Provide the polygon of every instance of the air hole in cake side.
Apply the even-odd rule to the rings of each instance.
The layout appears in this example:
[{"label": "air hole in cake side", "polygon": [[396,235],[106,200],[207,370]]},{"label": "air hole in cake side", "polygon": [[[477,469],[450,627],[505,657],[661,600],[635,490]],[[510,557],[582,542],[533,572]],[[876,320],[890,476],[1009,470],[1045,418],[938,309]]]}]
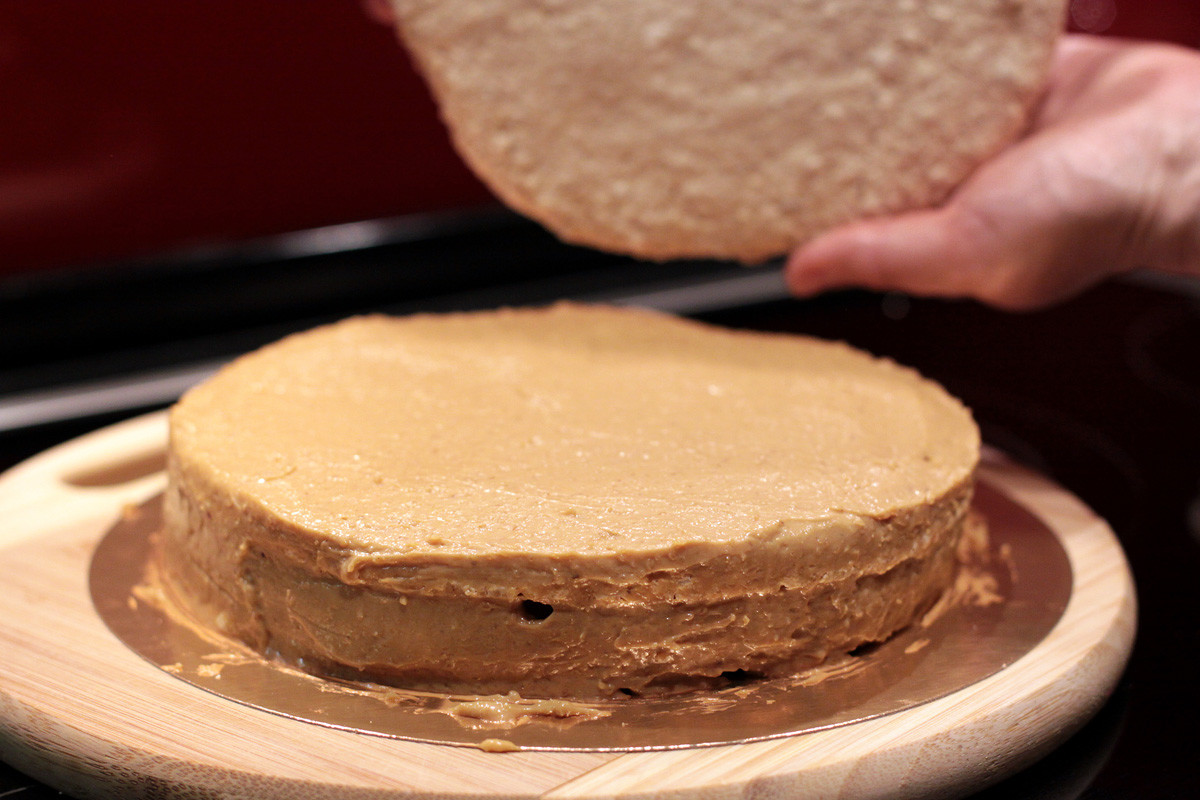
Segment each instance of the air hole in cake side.
[{"label": "air hole in cake side", "polygon": [[761,672],[739,668],[735,670],[721,672],[721,678],[725,680],[730,686],[739,686],[765,679],[765,674]]},{"label": "air hole in cake side", "polygon": [[523,599],[517,604],[516,613],[522,620],[530,622],[540,622],[545,620],[552,614],[554,610],[552,605],[528,599]]},{"label": "air hole in cake side", "polygon": [[871,655],[875,652],[882,646],[883,642],[879,641],[871,641],[860,644],[847,652],[849,656],[856,657],[862,657]]}]

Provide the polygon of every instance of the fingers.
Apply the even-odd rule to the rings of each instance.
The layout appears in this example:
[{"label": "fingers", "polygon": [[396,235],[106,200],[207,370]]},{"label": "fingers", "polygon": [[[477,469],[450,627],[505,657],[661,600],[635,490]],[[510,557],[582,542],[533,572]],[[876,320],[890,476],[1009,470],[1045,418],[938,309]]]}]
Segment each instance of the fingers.
[{"label": "fingers", "polygon": [[1119,208],[1066,209],[1031,194],[1037,190],[1034,184],[1024,201],[1019,193],[1004,191],[1002,200],[990,193],[968,191],[942,208],[852,224],[825,234],[792,254],[784,270],[790,291],[800,296],[851,286],[919,295],[974,299],[1007,310],[1033,310],[1064,300],[1113,273],[1122,271],[1135,262],[1128,257],[1130,218]]},{"label": "fingers", "polygon": [[978,296],[988,282],[988,272],[994,273],[999,254],[996,232],[983,223],[966,219],[955,206],[915,212],[894,217],[860,222],[827,233],[792,254],[784,271],[792,293],[803,296],[834,288],[853,286],[918,294],[951,297]]},{"label": "fingers", "polygon": [[1108,275],[1146,261],[1147,241],[1156,229],[1145,222],[1146,209],[1161,208],[1157,163],[1163,131],[1170,131],[1171,110],[1153,105],[1154,89],[1162,83],[1156,71],[1139,65],[1139,59],[1160,63],[1165,55],[1087,37],[1067,37],[1060,48],[1052,81],[1025,137],[979,168],[941,208],[852,224],[825,234],[792,254],[785,273],[792,292],[802,295],[850,285],[927,295],[974,298],[1004,308],[1028,309],[1059,301]]}]

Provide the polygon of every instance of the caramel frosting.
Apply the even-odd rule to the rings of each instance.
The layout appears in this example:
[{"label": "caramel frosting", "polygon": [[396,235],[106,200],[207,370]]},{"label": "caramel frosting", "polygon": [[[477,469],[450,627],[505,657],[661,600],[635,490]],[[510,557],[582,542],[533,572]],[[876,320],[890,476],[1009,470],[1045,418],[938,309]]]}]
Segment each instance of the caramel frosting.
[{"label": "caramel frosting", "polygon": [[839,344],[800,337],[729,331],[646,311],[562,304],[546,309],[354,319],[293,336],[234,362],[173,408],[163,558],[172,589],[229,634],[312,669],[424,688],[586,697],[704,685],[730,673],[782,674],[889,635],[929,606],[953,577],[953,552],[970,496],[980,437],[968,411],[938,386],[910,370]]}]

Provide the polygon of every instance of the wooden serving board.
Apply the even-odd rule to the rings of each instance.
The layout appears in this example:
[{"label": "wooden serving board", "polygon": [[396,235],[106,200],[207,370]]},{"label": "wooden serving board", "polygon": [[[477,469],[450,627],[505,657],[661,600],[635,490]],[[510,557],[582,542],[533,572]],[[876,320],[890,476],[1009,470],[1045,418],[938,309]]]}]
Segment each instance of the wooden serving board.
[{"label": "wooden serving board", "polygon": [[1135,594],[1124,554],[1108,526],[1071,495],[1039,476],[1002,461],[985,467],[988,482],[1040,518],[1059,537],[1075,576],[1070,600],[1061,621],[1034,650],[1004,670],[953,694],[901,712],[826,730],[752,743],[643,752],[496,752],[375,737],[318,726],[249,708],[188,685],[136,656],[111,634],[92,607],[87,584],[92,550],[123,508],[161,491],[166,416],[154,414],[102,430],[44,453],[0,477],[0,758],[49,784],[80,797],[319,798],[741,798],[745,797],[912,798],[968,794],[1026,765],[1057,745],[1098,710],[1113,688],[1129,655],[1135,628]]}]

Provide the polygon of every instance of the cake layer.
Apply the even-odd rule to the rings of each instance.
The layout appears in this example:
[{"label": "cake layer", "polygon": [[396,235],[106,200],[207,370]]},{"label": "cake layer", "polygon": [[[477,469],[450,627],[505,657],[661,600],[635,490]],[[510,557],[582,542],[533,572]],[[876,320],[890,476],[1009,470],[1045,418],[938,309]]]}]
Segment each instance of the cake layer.
[{"label": "cake layer", "polygon": [[584,696],[702,684],[734,670],[776,675],[885,637],[910,621],[946,584],[978,454],[978,430],[961,404],[914,372],[841,345],[804,338],[728,331],[649,312],[562,305],[546,309],[400,318],[360,318],[301,334],[244,357],[186,395],[173,411],[163,558],[175,592],[238,639],[322,670],[448,690]]}]

